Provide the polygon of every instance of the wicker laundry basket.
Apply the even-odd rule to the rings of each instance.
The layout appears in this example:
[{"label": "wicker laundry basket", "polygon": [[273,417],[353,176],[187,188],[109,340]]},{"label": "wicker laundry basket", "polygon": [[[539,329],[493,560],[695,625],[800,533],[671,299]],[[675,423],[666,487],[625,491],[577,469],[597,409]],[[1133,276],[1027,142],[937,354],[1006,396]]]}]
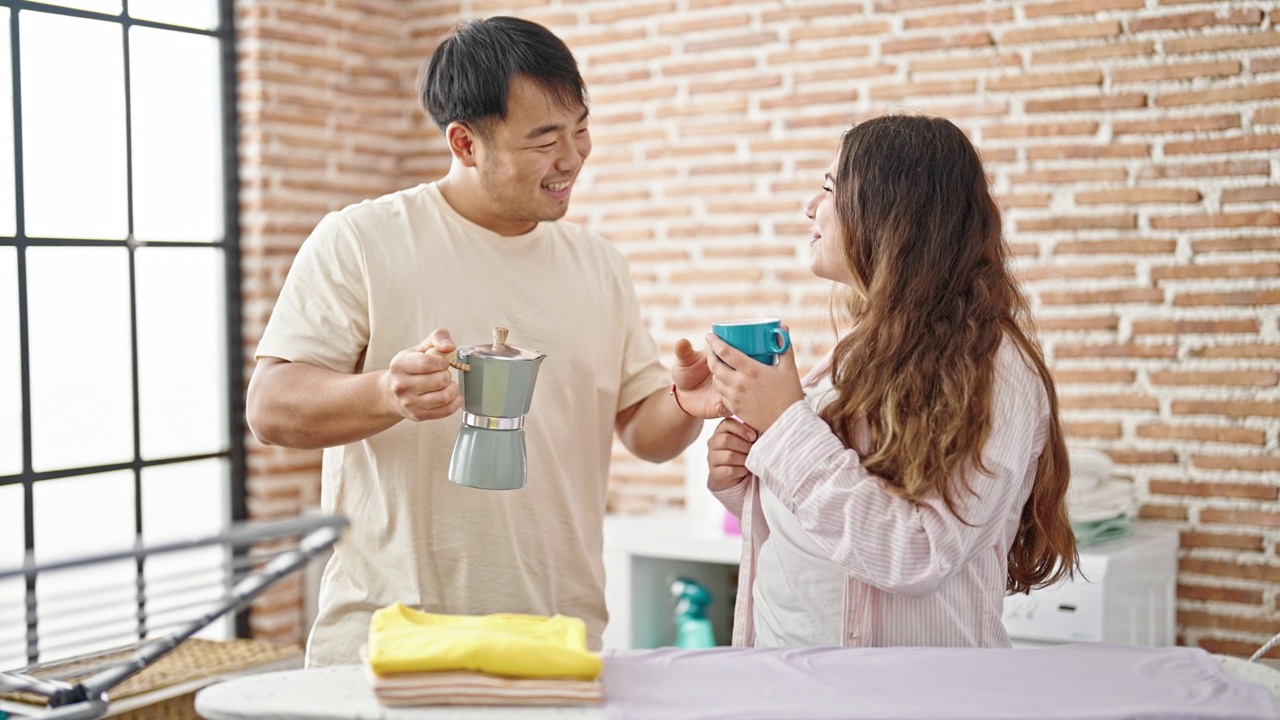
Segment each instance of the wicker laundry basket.
[{"label": "wicker laundry basket", "polygon": [[[277,646],[258,640],[240,639],[222,642],[190,638],[151,665],[125,681],[109,693],[111,707],[107,717],[125,720],[199,720],[194,710],[194,696],[199,689],[225,676],[294,665],[301,666],[301,650],[297,645]],[[55,673],[73,683],[80,677],[66,675],[77,667],[98,668],[114,659],[122,660],[131,656],[129,651],[89,660],[46,667],[32,674],[38,676]],[[11,693],[0,696],[15,701],[43,705],[43,698],[25,693]]]}]

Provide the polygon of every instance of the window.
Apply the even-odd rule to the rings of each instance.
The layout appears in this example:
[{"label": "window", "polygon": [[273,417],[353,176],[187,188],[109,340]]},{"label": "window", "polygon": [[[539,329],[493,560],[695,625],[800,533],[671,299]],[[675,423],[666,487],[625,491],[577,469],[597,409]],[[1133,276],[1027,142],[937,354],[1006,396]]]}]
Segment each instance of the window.
[{"label": "window", "polygon": [[[218,533],[243,516],[242,367],[231,0],[71,0],[53,3],[0,0],[0,97],[12,100],[8,113],[0,103],[0,570],[21,567],[27,557],[40,564]],[[0,580],[0,670],[131,644],[193,618],[225,594],[230,559],[218,547]],[[202,637],[227,637],[232,629],[215,623]]]}]

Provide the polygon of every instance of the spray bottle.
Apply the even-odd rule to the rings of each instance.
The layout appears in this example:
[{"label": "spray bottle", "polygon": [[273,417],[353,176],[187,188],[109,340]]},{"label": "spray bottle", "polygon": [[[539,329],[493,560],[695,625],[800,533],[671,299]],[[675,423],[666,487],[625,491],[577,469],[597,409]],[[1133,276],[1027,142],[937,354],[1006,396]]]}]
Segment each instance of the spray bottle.
[{"label": "spray bottle", "polygon": [[706,614],[706,608],[713,598],[707,589],[695,581],[687,578],[676,578],[671,585],[672,595],[677,598],[674,616],[675,630],[675,646],[682,648],[710,648],[716,645],[712,625]]}]

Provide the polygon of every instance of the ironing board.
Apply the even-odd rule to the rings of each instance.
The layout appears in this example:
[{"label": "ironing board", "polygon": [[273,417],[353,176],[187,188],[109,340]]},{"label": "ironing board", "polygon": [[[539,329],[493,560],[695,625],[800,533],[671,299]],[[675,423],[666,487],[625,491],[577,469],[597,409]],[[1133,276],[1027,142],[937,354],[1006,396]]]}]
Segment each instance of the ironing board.
[{"label": "ironing board", "polygon": [[1265,686],[1236,678],[1203,649],[1182,647],[1166,648],[1084,644],[1032,649],[881,648],[873,649],[812,648],[788,651],[737,648],[604,651],[604,705],[591,707],[443,707],[389,708],[378,705],[360,665],[272,672],[236,679],[203,689],[196,696],[196,711],[207,720],[504,720],[613,720],[623,718],[661,718],[665,720],[729,720],[777,718],[911,720],[998,720],[1033,717],[1054,720],[1256,720],[1280,717],[1280,701]]},{"label": "ironing board", "polygon": [[[106,659],[85,677],[80,669],[74,682],[39,667],[10,672],[0,672],[0,693],[19,692],[46,698],[45,707],[0,699],[0,717],[12,720],[97,720],[108,712],[108,693],[129,678],[168,654],[185,641],[226,613],[242,609],[269,587],[306,564],[309,559],[331,547],[349,522],[340,516],[322,516],[263,522],[243,522],[235,524],[225,533],[188,541],[140,546],[135,550],[94,555],[57,563],[38,565],[30,561],[25,568],[0,571],[0,577],[29,576],[131,558],[141,560],[151,556],[206,546],[246,547],[255,543],[299,537],[296,546],[276,554],[262,566],[243,575],[223,598],[209,610],[169,632],[125,648],[101,654]],[[78,658],[77,666],[82,667],[86,658]]]}]

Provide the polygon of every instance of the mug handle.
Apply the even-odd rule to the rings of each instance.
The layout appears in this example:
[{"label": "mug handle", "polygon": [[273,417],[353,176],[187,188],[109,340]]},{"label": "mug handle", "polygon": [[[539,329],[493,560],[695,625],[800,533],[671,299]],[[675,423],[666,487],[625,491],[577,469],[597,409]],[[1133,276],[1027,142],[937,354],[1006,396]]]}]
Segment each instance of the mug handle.
[{"label": "mug handle", "polygon": [[791,346],[789,334],[784,328],[773,328],[771,332],[774,345],[769,351],[773,354],[778,354],[785,353]]}]

